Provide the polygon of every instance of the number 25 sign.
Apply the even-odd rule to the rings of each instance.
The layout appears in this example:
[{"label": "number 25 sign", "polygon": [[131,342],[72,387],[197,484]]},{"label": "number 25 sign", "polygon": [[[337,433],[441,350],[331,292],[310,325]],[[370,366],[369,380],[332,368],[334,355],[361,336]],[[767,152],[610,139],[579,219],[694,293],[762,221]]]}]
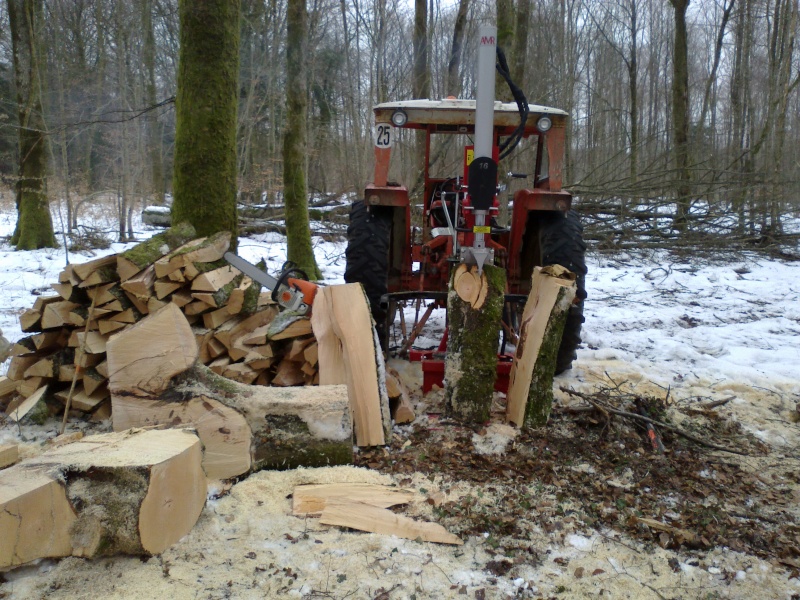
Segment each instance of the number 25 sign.
[{"label": "number 25 sign", "polygon": [[377,124],[375,128],[375,146],[379,148],[391,148],[393,143],[393,128],[387,124]]}]

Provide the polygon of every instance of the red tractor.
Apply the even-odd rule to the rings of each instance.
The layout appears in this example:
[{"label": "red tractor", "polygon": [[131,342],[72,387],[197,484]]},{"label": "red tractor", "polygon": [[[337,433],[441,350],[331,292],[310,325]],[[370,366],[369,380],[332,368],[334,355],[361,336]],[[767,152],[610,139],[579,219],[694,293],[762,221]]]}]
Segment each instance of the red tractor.
[{"label": "red tractor", "polygon": [[[571,207],[572,195],[562,187],[567,112],[542,106],[528,106],[521,91],[510,80],[502,53],[498,51],[497,70],[505,76],[517,102],[495,103],[492,80],[486,150],[479,153],[481,84],[488,76],[479,76],[478,99],[412,100],[375,105],[375,179],[366,186],[365,200],[352,204],[346,254],[345,281],[363,283],[385,348],[407,354],[419,330],[415,321],[409,334],[403,321],[403,339],[392,347],[391,332],[397,309],[416,301],[416,320],[424,322],[434,307],[446,307],[451,268],[461,262],[477,262],[479,269],[487,260],[507,270],[506,309],[504,313],[502,355],[509,340],[514,344],[517,319],[530,289],[533,267],[559,263],[577,275],[578,294],[567,320],[557,361],[557,373],[570,368],[580,341],[586,269],[581,225]],[[425,132],[424,188],[420,199],[410,199],[407,187],[389,180],[391,154],[400,129]],[[532,187],[514,192],[508,227],[498,225],[499,211],[497,166],[521,140],[527,140],[533,157],[529,174],[508,173],[510,177],[525,178]],[[460,157],[458,171],[442,174],[433,172],[447,154]],[[428,305],[420,319],[420,303]],[[445,350],[445,339],[436,351]]]}]

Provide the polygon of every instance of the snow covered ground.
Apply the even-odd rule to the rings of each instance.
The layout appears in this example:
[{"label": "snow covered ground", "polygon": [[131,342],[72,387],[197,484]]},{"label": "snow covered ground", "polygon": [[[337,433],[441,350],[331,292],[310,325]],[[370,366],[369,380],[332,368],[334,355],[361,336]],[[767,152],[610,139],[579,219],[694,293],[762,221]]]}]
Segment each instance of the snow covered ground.
[{"label": "snow covered ground", "polygon": [[[326,531],[317,524],[300,522],[287,514],[285,497],[294,483],[338,476],[336,480],[383,481],[389,476],[344,467],[334,474],[297,471],[286,474],[260,473],[235,486],[232,495],[209,503],[196,530],[162,558],[101,560],[91,564],[77,558],[43,563],[0,576],[0,597],[27,598],[160,598],[279,597],[332,598],[458,598],[464,588],[472,598],[547,597],[570,588],[571,597],[659,598],[672,597],[790,598],[800,593],[800,583],[781,568],[761,560],[722,549],[714,550],[700,566],[678,555],[679,572],[650,573],[653,557],[667,559],[667,551],[658,549],[646,559],[636,543],[589,533],[543,542],[553,555],[572,559],[568,571],[552,564],[524,569],[525,576],[512,579],[493,576],[480,568],[491,556],[482,539],[470,539],[461,550],[369,535]],[[754,254],[677,258],[663,251],[644,255],[589,254],[584,344],[573,369],[557,378],[557,385],[588,391],[598,384],[620,384],[679,403],[730,398],[729,415],[776,449],[793,454],[800,441],[798,426],[789,419],[800,400],[800,262],[788,262]],[[66,261],[79,263],[128,247],[119,243],[104,251],[66,255],[64,249],[16,252],[6,243],[0,243],[0,328],[11,343],[22,337],[17,318],[56,278]],[[279,234],[266,234],[240,240],[239,254],[254,262],[264,257],[275,273],[285,259],[285,242]],[[315,240],[315,254],[328,284],[343,281],[344,243]],[[102,206],[88,208],[85,217],[113,231],[113,216]],[[11,235],[16,218],[8,202],[0,211],[0,237]],[[603,576],[578,580],[572,573],[579,566],[606,571]],[[137,224],[139,239],[156,233]],[[258,559],[243,558],[245,546],[254,551]],[[724,580],[716,575],[723,571],[736,574]],[[0,442],[14,433],[0,430]],[[379,597],[380,589],[394,591]],[[294,542],[305,529],[309,534]],[[411,487],[426,483],[415,479]]]}]

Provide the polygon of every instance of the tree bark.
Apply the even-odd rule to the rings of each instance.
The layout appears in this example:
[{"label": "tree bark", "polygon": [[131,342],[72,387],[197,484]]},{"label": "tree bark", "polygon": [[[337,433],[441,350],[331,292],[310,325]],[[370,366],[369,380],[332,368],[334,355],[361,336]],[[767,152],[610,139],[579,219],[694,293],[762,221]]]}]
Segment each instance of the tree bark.
[{"label": "tree bark", "polygon": [[455,22],[454,25],[452,45],[448,65],[447,94],[457,97],[461,94],[461,87],[460,68],[463,49],[463,42],[466,23],[466,19],[469,6],[469,0],[460,0]]},{"label": "tree bark", "polygon": [[673,63],[672,101],[674,159],[676,178],[676,211],[673,221],[673,226],[680,231],[685,230],[688,224],[689,211],[691,206],[691,186],[689,166],[689,132],[690,116],[689,93],[688,41],[686,15],[690,0],[670,0],[674,10],[674,40]]},{"label": "tree bark", "polygon": [[[150,188],[154,204],[163,206],[165,193],[164,171],[162,161],[161,147],[162,147],[158,121],[156,113],[152,110],[146,114],[146,144],[145,151],[150,169]],[[142,5],[142,25],[144,37],[142,52],[145,99],[149,109],[157,104],[157,92],[155,76],[155,37],[152,18],[153,8],[153,0],[143,0]]]},{"label": "tree bark", "polygon": [[510,375],[509,387],[507,395],[507,421],[521,427],[540,427],[546,425],[551,411],[553,396],[553,379],[556,367],[556,361],[565,323],[576,292],[573,274],[559,266],[537,267],[533,274],[531,290],[522,315],[519,337]]},{"label": "tree bark", "polygon": [[311,243],[306,178],[306,122],[307,116],[306,73],[307,17],[306,0],[290,0],[288,4],[287,32],[287,74],[286,91],[287,113],[283,145],[283,171],[288,253],[287,258],[305,272],[311,279],[318,280],[322,277],[316,263]]},{"label": "tree bark", "polygon": [[448,411],[457,418],[469,423],[482,423],[489,419],[496,376],[497,354],[506,280],[504,269],[489,265],[485,265],[482,276],[478,276],[476,267],[468,271],[463,264],[452,272],[448,297],[448,350],[445,364],[446,400]]},{"label": "tree bark", "polygon": [[45,79],[43,72],[44,58],[41,32],[44,22],[43,0],[7,0],[11,36],[19,122],[19,177],[16,188],[16,199],[18,219],[11,243],[16,245],[18,250],[28,250],[56,246],[46,187],[48,146],[42,109],[42,97]]},{"label": "tree bark", "polygon": [[179,0],[180,28],[180,52],[176,102],[176,131],[174,164],[172,222],[189,221],[200,236],[206,236],[221,231],[232,231],[231,247],[235,250],[237,239],[236,188],[236,145],[240,10],[240,0],[210,0],[199,2]]},{"label": "tree bark", "polygon": [[[507,61],[510,65],[514,64],[515,60],[512,54],[514,35],[514,11],[513,0],[497,0],[496,5],[497,33],[497,46],[503,50],[506,54]],[[513,97],[505,81],[499,73],[496,73],[495,86],[495,98],[507,103],[513,101]]]}]

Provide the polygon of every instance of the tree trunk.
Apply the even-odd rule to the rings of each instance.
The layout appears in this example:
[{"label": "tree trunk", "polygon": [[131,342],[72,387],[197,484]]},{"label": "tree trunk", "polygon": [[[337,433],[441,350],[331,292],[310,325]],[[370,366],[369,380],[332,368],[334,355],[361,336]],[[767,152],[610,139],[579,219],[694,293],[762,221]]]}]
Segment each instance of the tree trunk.
[{"label": "tree trunk", "polygon": [[[154,110],[150,110],[146,115],[145,124],[146,128],[145,151],[150,169],[150,189],[153,203],[157,205],[163,205],[165,192],[164,185],[164,173],[161,152],[161,143],[158,119]],[[157,91],[155,77],[155,38],[152,19],[153,5],[153,0],[143,0],[142,5],[142,25],[144,36],[142,51],[144,85],[145,89],[145,98],[148,108],[154,107],[157,102]]]},{"label": "tree trunk", "polygon": [[[503,50],[506,54],[507,61],[511,66],[515,61],[512,55],[514,32],[514,11],[513,0],[497,0],[496,5],[497,33],[497,46]],[[513,97],[505,81],[499,73],[496,73],[495,88],[495,98],[504,102],[509,102],[513,101]]]},{"label": "tree trunk", "polygon": [[497,354],[506,280],[504,269],[488,265],[484,266],[483,274],[478,276],[476,268],[468,269],[465,265],[461,265],[452,272],[448,297],[448,350],[445,364],[446,400],[448,411],[458,418],[469,423],[482,423],[489,419],[496,376]]},{"label": "tree trunk", "polygon": [[306,180],[306,123],[307,115],[306,76],[307,13],[305,0],[290,0],[288,5],[287,32],[287,72],[286,93],[287,111],[283,145],[283,171],[288,253],[288,259],[305,272],[311,279],[318,280],[322,277],[316,263],[311,243]]},{"label": "tree trunk", "polygon": [[691,204],[691,190],[689,166],[689,126],[690,116],[689,93],[688,42],[686,15],[690,0],[670,0],[674,8],[674,37],[672,99],[673,137],[676,187],[676,211],[672,226],[681,231],[686,230]]},{"label": "tree trunk", "polygon": [[237,239],[236,188],[236,143],[239,47],[239,0],[210,0],[199,2],[179,0],[180,28],[180,52],[176,104],[176,122],[172,217],[174,223],[189,221],[202,237],[220,231],[232,231],[231,247],[235,250]]},{"label": "tree trunk", "polygon": [[[513,55],[510,62],[511,76],[513,81],[523,90],[527,90],[526,81],[527,67],[527,56],[529,27],[529,23],[531,15],[531,0],[518,0],[517,4],[516,25],[516,30],[513,37]],[[507,88],[507,85],[502,86]]]},{"label": "tree trunk", "polygon": [[461,94],[461,88],[460,67],[463,50],[463,41],[467,14],[469,6],[469,0],[460,0],[457,14],[454,26],[452,45],[448,65],[447,94],[457,97]]},{"label": "tree trunk", "polygon": [[18,250],[28,250],[56,246],[46,189],[47,149],[46,128],[42,111],[42,96],[44,92],[45,78],[42,72],[45,58],[42,47],[41,31],[44,21],[43,0],[7,0],[11,35],[19,121],[19,178],[16,188],[16,199],[18,219],[11,243],[16,245]]}]

